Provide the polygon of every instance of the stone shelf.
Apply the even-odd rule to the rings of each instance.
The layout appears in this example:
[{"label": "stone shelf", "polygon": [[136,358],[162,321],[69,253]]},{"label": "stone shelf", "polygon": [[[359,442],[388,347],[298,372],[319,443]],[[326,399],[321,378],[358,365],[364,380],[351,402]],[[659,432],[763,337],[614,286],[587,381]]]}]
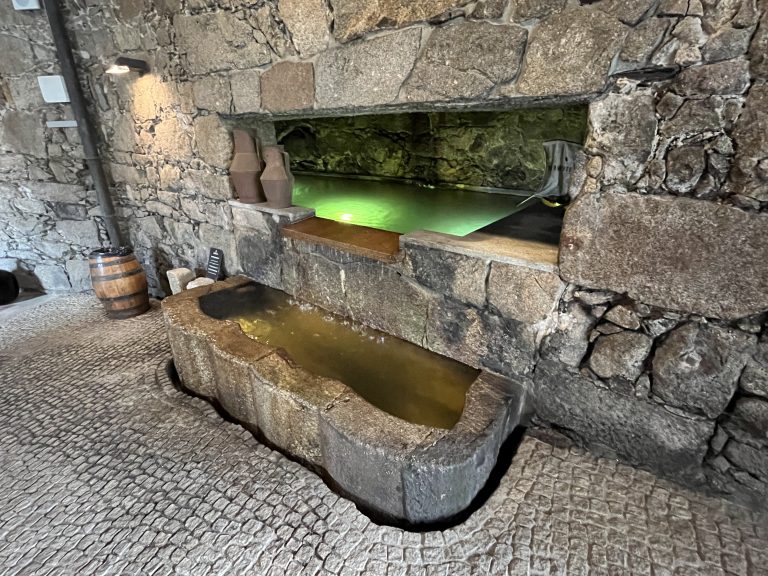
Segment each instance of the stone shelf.
[{"label": "stone shelf", "polygon": [[240,202],[236,200],[229,200],[229,204],[234,208],[250,212],[271,214],[277,217],[288,220],[290,222],[296,222],[314,216],[315,212],[314,209],[297,206],[293,206],[286,208],[275,208],[266,203],[249,204]]},{"label": "stone shelf", "polygon": [[327,219],[315,217],[311,217],[300,222],[286,226],[282,230],[283,235],[293,239],[330,246],[350,253],[386,262],[394,262],[400,249],[399,241],[401,234],[357,225],[342,223]]}]

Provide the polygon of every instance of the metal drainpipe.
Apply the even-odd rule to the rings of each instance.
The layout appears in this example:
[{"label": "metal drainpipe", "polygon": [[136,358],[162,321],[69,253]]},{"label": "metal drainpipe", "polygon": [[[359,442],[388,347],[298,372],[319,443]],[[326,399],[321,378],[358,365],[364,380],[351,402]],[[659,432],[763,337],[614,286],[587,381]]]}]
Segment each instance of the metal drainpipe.
[{"label": "metal drainpipe", "polygon": [[96,135],[89,115],[79,80],[58,0],[43,0],[46,13],[51,28],[61,70],[67,88],[81,141],[84,149],[85,160],[92,178],[98,201],[110,241],[113,246],[124,246],[124,240],[116,219],[113,201],[98,150]]}]

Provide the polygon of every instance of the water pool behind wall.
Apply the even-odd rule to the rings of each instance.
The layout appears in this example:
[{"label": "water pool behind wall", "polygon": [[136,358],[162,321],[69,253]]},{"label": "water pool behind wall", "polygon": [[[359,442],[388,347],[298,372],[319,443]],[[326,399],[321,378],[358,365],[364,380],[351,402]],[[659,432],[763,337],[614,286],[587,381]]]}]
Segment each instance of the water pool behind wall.
[{"label": "water pool behind wall", "polygon": [[294,189],[294,204],[315,209],[318,217],[400,233],[425,230],[463,236],[492,224],[517,211],[522,200],[540,190],[545,181],[547,165],[546,141],[565,141],[579,144],[584,141],[587,123],[587,106],[570,106],[562,108],[538,108],[492,111],[441,111],[278,120],[274,124],[277,140],[290,155],[292,168],[297,177]]},{"label": "water pool behind wall", "polygon": [[296,205],[314,209],[318,217],[405,234],[418,230],[424,230],[464,236],[516,212],[524,197],[505,194],[497,194],[462,190],[456,187],[440,186],[425,187],[410,183],[382,180],[358,179],[300,174],[296,176],[293,201]]},{"label": "water pool behind wall", "polygon": [[462,414],[467,390],[479,374],[478,370],[376,330],[371,329],[307,304],[297,302],[281,291],[257,284],[247,284],[236,289],[211,294],[201,299],[201,310],[213,318],[236,320],[247,335],[260,342],[286,350],[292,360],[309,372],[342,381],[375,407],[413,423],[448,429],[454,426]]}]

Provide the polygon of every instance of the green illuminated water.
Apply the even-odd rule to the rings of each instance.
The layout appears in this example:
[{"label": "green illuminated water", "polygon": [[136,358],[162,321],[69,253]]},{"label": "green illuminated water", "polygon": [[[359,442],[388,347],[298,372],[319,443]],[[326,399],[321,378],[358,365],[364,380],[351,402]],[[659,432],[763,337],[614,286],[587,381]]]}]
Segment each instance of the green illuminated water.
[{"label": "green illuminated water", "polygon": [[292,202],[299,206],[315,209],[317,217],[405,234],[417,230],[426,230],[464,236],[499,220],[515,212],[523,197],[505,194],[477,192],[448,187],[429,188],[398,182],[305,175],[296,175]]},{"label": "green illuminated water", "polygon": [[475,369],[379,331],[371,329],[307,304],[297,302],[285,293],[253,282],[237,289],[223,290],[201,298],[201,309],[213,318],[237,320],[245,333],[250,337],[271,346],[283,348],[296,363],[311,373],[338,380],[346,384],[371,404],[395,416],[414,423],[449,429],[455,425],[463,412],[466,390],[480,373]]}]

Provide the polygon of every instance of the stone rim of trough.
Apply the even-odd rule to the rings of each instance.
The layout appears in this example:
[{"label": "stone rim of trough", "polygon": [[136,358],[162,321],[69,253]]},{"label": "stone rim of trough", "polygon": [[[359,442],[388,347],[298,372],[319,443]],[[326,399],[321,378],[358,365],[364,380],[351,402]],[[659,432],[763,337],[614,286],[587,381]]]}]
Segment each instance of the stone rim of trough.
[{"label": "stone rim of trough", "polygon": [[[255,282],[246,276],[236,276],[214,284],[188,290],[162,300],[162,308],[176,367],[185,387],[204,398],[216,400],[234,418],[257,431],[276,447],[313,468],[318,468],[331,478],[333,487],[357,503],[364,510],[386,521],[402,522],[415,527],[447,522],[465,512],[485,485],[495,465],[502,444],[527,415],[527,397],[524,385],[483,370],[467,390],[464,408],[458,422],[449,430],[410,423],[373,406],[343,382],[314,375],[292,362],[284,351],[258,342],[245,335],[236,321],[215,319],[203,313],[198,302],[205,295]],[[280,419],[288,413],[293,421]],[[238,378],[225,377],[233,372]]]}]

